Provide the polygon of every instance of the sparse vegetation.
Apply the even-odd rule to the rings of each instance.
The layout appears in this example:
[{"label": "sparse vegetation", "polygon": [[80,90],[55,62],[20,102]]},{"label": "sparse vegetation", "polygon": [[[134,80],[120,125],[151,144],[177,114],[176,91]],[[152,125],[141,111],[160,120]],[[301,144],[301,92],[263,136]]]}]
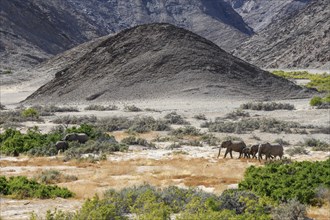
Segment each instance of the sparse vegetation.
[{"label": "sparse vegetation", "polygon": [[50,186],[36,182],[35,180],[30,180],[23,176],[19,176],[6,178],[5,176],[0,176],[0,194],[5,196],[9,196],[16,199],[35,198],[45,199],[58,197],[67,198],[71,197],[75,195],[66,188],[61,188],[57,186]]},{"label": "sparse vegetation", "polygon": [[118,151],[127,151],[128,147],[126,144],[119,144],[113,137],[109,137],[109,139],[107,140],[99,141],[95,141],[91,140],[86,142],[85,144],[81,144],[73,142],[69,144],[69,149],[64,152],[65,158],[65,160],[78,159],[84,158],[84,155],[89,156],[90,156],[94,159],[102,159],[100,158],[103,154],[107,154],[112,153]]},{"label": "sparse vegetation", "polygon": [[293,110],[295,109],[294,105],[287,103],[266,102],[250,102],[248,103],[243,104],[239,107],[242,109],[246,109],[262,111],[266,111],[283,110]]},{"label": "sparse vegetation", "polygon": [[284,140],[280,138],[278,138],[274,140],[274,142],[280,144],[284,146],[287,146],[291,144],[289,142]]},{"label": "sparse vegetation", "polygon": [[200,113],[200,114],[195,115],[192,117],[198,120],[207,120],[206,116],[204,114]]},{"label": "sparse vegetation", "polygon": [[300,143],[301,147],[302,146],[312,147],[312,150],[317,151],[330,151],[330,144],[320,140],[318,140],[314,138],[309,138],[304,141],[304,143]]},{"label": "sparse vegetation", "polygon": [[153,148],[155,148],[155,145],[152,143],[147,141],[146,139],[140,138],[134,136],[130,136],[125,138],[120,142],[125,144],[128,145],[139,145],[148,147]]},{"label": "sparse vegetation", "polygon": [[176,112],[172,112],[168,114],[164,117],[167,122],[171,124],[182,125],[187,125],[190,123],[188,122],[180,115],[179,116]]},{"label": "sparse vegetation", "polygon": [[40,114],[40,116],[47,116],[54,115],[54,113],[59,112],[79,112],[78,108],[77,107],[63,106],[61,107],[53,105],[45,106],[37,105],[32,106],[32,108],[36,109]]},{"label": "sparse vegetation", "polygon": [[201,135],[200,130],[195,127],[191,126],[184,126],[186,127],[181,127],[177,129],[171,131],[170,134],[172,135],[179,136],[183,136],[187,135],[192,136],[199,136]]},{"label": "sparse vegetation", "polygon": [[209,121],[202,124],[201,123],[201,127],[208,127],[210,132],[236,133],[242,133],[251,132],[257,130],[264,132],[275,133],[279,133],[283,132],[288,133],[307,133],[306,128],[315,128],[312,126],[303,126],[298,123],[292,122],[281,121],[276,119],[270,118],[266,118],[258,119],[254,118],[248,119],[243,119],[237,122],[225,121],[217,117],[215,121]]},{"label": "sparse vegetation", "polygon": [[95,124],[97,121],[97,117],[92,115],[93,116],[82,116],[76,117],[78,116],[71,116],[70,115],[66,116],[58,117],[52,121],[53,123],[58,124],[67,124],[65,125],[72,124]]},{"label": "sparse vegetation", "polygon": [[131,112],[139,112],[143,110],[134,105],[125,105],[124,107],[124,111]]},{"label": "sparse vegetation", "polygon": [[60,171],[52,169],[48,170],[46,170],[41,173],[36,179],[40,181],[41,183],[50,184],[54,184],[64,182],[69,182],[74,181],[78,179],[76,176],[72,175],[65,175],[60,172]]},{"label": "sparse vegetation", "polygon": [[303,154],[308,155],[308,152],[304,146],[294,146],[294,147],[287,149],[286,152],[287,153],[291,156],[297,155],[297,154],[301,155]]},{"label": "sparse vegetation", "polygon": [[294,162],[289,164],[273,163],[266,164],[264,167],[259,167],[251,166],[246,171],[244,179],[239,185],[239,189],[250,190],[258,195],[269,197],[276,201],[285,202],[295,199],[304,204],[316,205],[320,202],[315,193],[317,188],[322,185],[327,188],[330,188],[330,158],[325,161],[309,162],[310,161]]},{"label": "sparse vegetation", "polygon": [[6,110],[5,104],[4,106],[0,101],[0,110]]},{"label": "sparse vegetation", "polygon": [[212,134],[204,134],[200,137],[200,141],[201,141],[209,145],[210,146],[216,146],[218,145],[220,140]]},{"label": "sparse vegetation", "polygon": [[228,119],[236,120],[240,118],[245,118],[250,117],[250,114],[247,112],[245,112],[239,109],[240,110],[236,110],[227,114],[226,114],[225,118]]},{"label": "sparse vegetation", "polygon": [[115,105],[101,106],[103,105],[90,105],[86,107],[85,110],[92,111],[90,110],[99,111],[109,111],[118,110],[118,107]]}]

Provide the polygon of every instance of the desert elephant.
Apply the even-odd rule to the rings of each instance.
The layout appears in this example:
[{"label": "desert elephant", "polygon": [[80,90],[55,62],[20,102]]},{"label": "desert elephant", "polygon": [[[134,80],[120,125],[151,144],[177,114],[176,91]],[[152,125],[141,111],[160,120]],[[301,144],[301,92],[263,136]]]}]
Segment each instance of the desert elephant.
[{"label": "desert elephant", "polygon": [[88,141],[89,139],[89,137],[84,133],[70,133],[66,135],[64,139],[66,141],[78,141],[80,143],[84,143]]},{"label": "desert elephant", "polygon": [[260,144],[258,150],[258,156],[259,162],[263,153],[264,154],[266,155],[266,161],[269,157],[270,159],[273,155],[276,159],[276,156],[279,156],[281,160],[283,155],[284,150],[282,145],[278,144],[277,144],[263,143],[265,144]]},{"label": "desert elephant", "polygon": [[232,153],[232,151],[235,151],[240,153],[239,157],[237,158],[241,158],[243,149],[247,147],[245,143],[242,141],[233,141],[229,140],[227,141],[223,141],[220,146],[219,151],[218,157],[220,156],[221,148],[226,148],[226,151],[224,157],[225,159],[227,155],[229,152],[232,159],[233,158]]},{"label": "desert elephant", "polygon": [[[255,144],[251,146],[250,149],[250,155],[252,156],[252,160],[253,158],[257,159],[257,156],[256,156],[258,152],[259,144]],[[262,157],[261,158],[262,160]]]},{"label": "desert elephant", "polygon": [[57,141],[55,144],[55,146],[57,151],[61,150],[62,152],[68,149],[68,143],[65,141]]},{"label": "desert elephant", "polygon": [[247,147],[243,149],[242,152],[244,156],[244,158],[250,158],[250,154],[251,148],[249,147]]}]

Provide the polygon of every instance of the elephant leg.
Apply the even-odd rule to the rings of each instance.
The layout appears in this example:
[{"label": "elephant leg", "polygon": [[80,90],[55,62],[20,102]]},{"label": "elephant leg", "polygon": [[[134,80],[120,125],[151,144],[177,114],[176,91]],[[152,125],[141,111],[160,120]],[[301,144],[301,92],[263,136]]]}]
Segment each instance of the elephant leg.
[{"label": "elephant leg", "polygon": [[227,148],[224,156],[225,159],[228,153],[228,149]]},{"label": "elephant leg", "polygon": [[233,158],[232,154],[232,150],[230,150],[230,154],[231,158]]}]

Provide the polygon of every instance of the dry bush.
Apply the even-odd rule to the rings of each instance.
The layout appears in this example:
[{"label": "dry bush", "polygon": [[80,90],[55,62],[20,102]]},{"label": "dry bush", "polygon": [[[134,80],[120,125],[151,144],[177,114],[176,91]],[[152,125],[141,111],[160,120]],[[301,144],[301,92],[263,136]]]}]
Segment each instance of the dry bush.
[{"label": "dry bush", "polygon": [[301,146],[295,146],[291,148],[286,150],[286,153],[290,155],[291,156],[293,156],[299,154],[299,155],[303,154],[308,155],[308,152],[305,147]]},{"label": "dry bush", "polygon": [[182,127],[171,131],[170,134],[172,135],[179,136],[183,136],[187,135],[192,136],[198,136],[202,135],[199,128],[198,130],[196,127],[190,126],[184,126],[186,127]]},{"label": "dry bush", "polygon": [[97,117],[93,115],[91,116],[73,116],[67,115],[69,116],[64,116],[58,117],[52,121],[53,123],[58,124],[95,124],[97,121]]},{"label": "dry bush", "polygon": [[134,105],[125,105],[124,107],[124,111],[129,112],[139,112],[143,110]]},{"label": "dry bush", "polygon": [[239,107],[242,109],[259,110],[267,111],[280,110],[293,110],[295,109],[294,105],[287,103],[280,103],[272,102],[268,103],[260,102],[250,102],[248,103],[243,104]]},{"label": "dry bush", "polygon": [[250,114],[247,112],[243,111],[239,109],[240,110],[236,110],[227,114],[226,113],[225,119],[229,119],[236,120],[240,118],[245,118],[250,117]]},{"label": "dry bush", "polygon": [[76,176],[72,175],[65,175],[60,172],[60,171],[52,169],[48,170],[46,170],[41,173],[36,179],[43,183],[48,184],[54,184],[63,182],[67,182],[76,181],[78,178]]},{"label": "dry bush", "polygon": [[182,125],[187,125],[190,123],[188,122],[180,115],[179,116],[176,112],[172,112],[168,114],[164,117],[167,122],[171,124]]},{"label": "dry bush", "polygon": [[289,142],[284,140],[280,138],[278,138],[274,140],[274,142],[280,144],[284,146],[287,146],[291,144]]},{"label": "dry bush", "polygon": [[44,122],[44,121],[41,117],[40,119],[39,115],[37,111],[36,114],[23,114],[24,112],[29,113],[29,111],[25,111],[25,109],[21,110],[14,110],[1,112],[0,117],[0,125],[4,125],[5,124],[9,127],[10,124],[17,125],[20,123],[29,121]]},{"label": "dry bush", "polygon": [[306,207],[303,203],[302,205],[298,200],[292,199],[294,200],[290,200],[288,203],[284,203],[279,206],[272,211],[272,216],[274,220],[284,220],[282,219],[289,220],[302,220],[306,219],[307,216],[305,215],[307,214]]},{"label": "dry bush", "polygon": [[155,144],[152,143],[147,141],[146,139],[140,138],[134,136],[130,136],[128,137],[127,137],[123,139],[122,139],[121,143],[123,143],[129,145],[138,145],[145,146],[151,148],[155,148]]},{"label": "dry bush", "polygon": [[101,106],[103,105],[90,105],[86,107],[85,110],[91,111],[89,110],[100,111],[107,111],[118,110],[118,107],[115,105]]},{"label": "dry bush", "polygon": [[198,120],[207,120],[207,119],[205,115],[200,113],[200,114],[195,115],[192,117]]}]

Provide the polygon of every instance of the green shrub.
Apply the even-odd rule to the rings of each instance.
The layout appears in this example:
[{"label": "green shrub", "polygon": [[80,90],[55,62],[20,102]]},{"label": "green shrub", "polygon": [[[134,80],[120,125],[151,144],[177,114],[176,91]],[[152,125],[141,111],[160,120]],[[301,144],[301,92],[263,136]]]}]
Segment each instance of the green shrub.
[{"label": "green shrub", "polygon": [[7,155],[13,155],[26,152],[34,148],[41,148],[49,146],[62,138],[63,134],[59,131],[51,132],[48,134],[42,134],[36,127],[28,129],[27,134],[22,134],[21,132],[14,129],[7,129],[4,133],[0,134],[0,152]]},{"label": "green shrub", "polygon": [[276,201],[283,202],[287,202],[295,198],[300,202],[304,204],[315,204],[316,200],[316,189],[321,185],[328,188],[330,187],[330,159],[325,161],[315,162],[304,161],[302,162],[294,162],[289,164],[273,163],[266,164],[264,167],[256,167],[252,166],[247,169],[243,181],[240,182],[239,189],[250,190],[258,195],[269,197]]},{"label": "green shrub", "polygon": [[57,186],[50,186],[39,183],[33,180],[30,180],[23,176],[10,177],[8,178],[1,176],[0,179],[0,185],[1,183],[0,190],[1,188],[0,194],[7,196],[10,196],[17,199],[32,198],[37,198],[44,199],[60,197],[64,198],[68,198],[73,196],[74,194],[65,188],[61,188]]},{"label": "green shrub", "polygon": [[23,110],[21,113],[23,117],[28,118],[38,118],[39,116],[39,115],[38,111],[34,108],[30,108]]},{"label": "green shrub", "polygon": [[322,98],[318,96],[314,96],[310,101],[310,105],[313,106],[318,106],[322,104]]}]

